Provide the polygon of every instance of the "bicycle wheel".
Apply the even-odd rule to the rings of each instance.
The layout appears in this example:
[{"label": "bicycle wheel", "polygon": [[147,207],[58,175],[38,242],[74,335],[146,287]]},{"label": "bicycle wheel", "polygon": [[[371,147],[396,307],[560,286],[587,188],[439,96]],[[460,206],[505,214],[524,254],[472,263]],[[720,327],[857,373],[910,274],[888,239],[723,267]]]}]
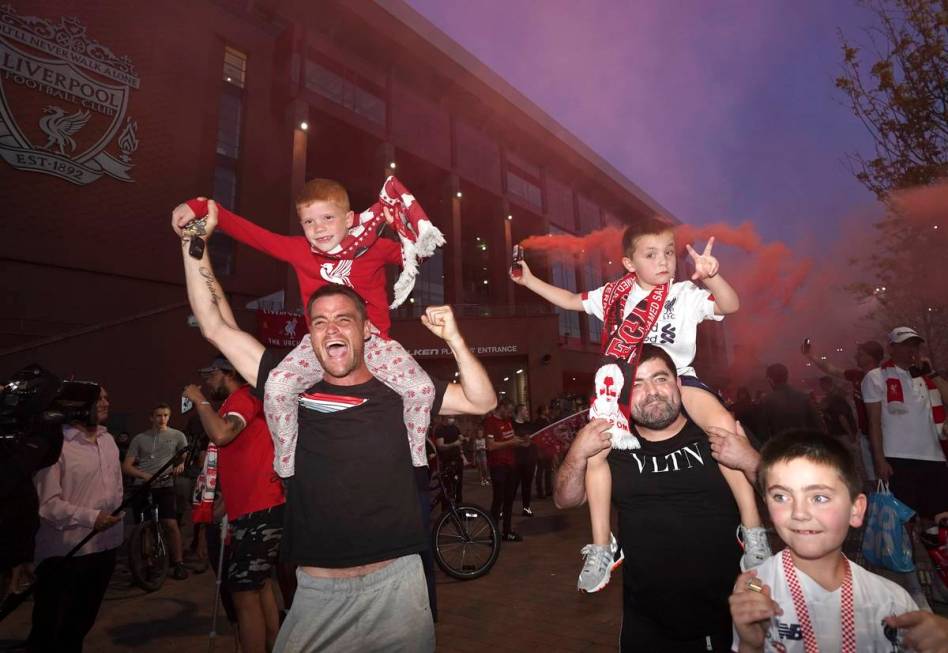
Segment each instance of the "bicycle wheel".
[{"label": "bicycle wheel", "polygon": [[151,592],[160,588],[165,580],[169,569],[169,554],[159,526],[155,522],[147,521],[134,527],[128,543],[129,570],[136,585],[147,591]]},{"label": "bicycle wheel", "polygon": [[435,559],[440,568],[451,577],[461,580],[472,580],[487,574],[496,561],[500,551],[500,535],[496,525],[490,515],[482,508],[473,505],[457,506],[456,512],[445,511],[434,525],[432,536],[432,547]]}]

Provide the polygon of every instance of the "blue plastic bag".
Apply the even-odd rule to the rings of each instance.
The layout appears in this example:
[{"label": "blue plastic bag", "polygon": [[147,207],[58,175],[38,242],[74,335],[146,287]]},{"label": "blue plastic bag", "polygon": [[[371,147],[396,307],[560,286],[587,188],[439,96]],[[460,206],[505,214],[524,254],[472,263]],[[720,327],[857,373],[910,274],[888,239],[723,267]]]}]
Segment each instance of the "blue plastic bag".
[{"label": "blue plastic bag", "polygon": [[916,513],[889,492],[888,484],[880,480],[876,491],[870,495],[862,546],[862,551],[867,562],[872,565],[883,567],[895,572],[907,573],[914,570],[912,545],[904,524]]}]

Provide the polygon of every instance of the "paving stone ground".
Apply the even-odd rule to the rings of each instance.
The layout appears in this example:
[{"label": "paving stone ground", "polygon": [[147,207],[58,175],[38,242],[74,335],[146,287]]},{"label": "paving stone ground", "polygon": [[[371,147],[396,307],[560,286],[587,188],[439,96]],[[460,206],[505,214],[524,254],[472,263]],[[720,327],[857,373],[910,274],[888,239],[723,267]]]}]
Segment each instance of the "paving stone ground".
[{"label": "paving stone ground", "polygon": [[[574,589],[581,561],[579,550],[588,540],[588,520],[585,508],[557,511],[549,499],[533,500],[534,518],[521,517],[519,497],[515,504],[514,529],[524,536],[523,543],[505,543],[497,563],[487,576],[471,581],[457,581],[438,572],[439,621],[436,627],[438,650],[446,653],[526,651],[545,652],[580,652],[617,651],[621,617],[621,574],[602,592],[592,595],[580,594]],[[95,627],[86,640],[86,651],[97,653],[152,652],[205,653],[211,650],[209,634],[215,589],[213,574],[209,571],[180,582],[169,579],[159,591],[149,594],[132,586],[124,561],[120,561]],[[26,604],[0,625],[0,644],[27,637],[31,604]],[[221,610],[212,649],[219,653],[235,651],[234,635]],[[464,499],[489,508],[491,490],[476,483],[476,472],[468,471]],[[946,606],[935,606],[944,615]]]}]

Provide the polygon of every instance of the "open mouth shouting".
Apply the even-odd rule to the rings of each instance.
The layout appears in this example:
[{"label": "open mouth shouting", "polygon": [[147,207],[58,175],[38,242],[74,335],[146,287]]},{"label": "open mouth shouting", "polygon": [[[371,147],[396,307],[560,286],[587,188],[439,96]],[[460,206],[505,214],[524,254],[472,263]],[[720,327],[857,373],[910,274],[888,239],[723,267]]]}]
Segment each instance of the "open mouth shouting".
[{"label": "open mouth shouting", "polygon": [[323,346],[328,361],[344,361],[349,353],[350,349],[348,342],[341,338],[330,338],[325,341]]}]

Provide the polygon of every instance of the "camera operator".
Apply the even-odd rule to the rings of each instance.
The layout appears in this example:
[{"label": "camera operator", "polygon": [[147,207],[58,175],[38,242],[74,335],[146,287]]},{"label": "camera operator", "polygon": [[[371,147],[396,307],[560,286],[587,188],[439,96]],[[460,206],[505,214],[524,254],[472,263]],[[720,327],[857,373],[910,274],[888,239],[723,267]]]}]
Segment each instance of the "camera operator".
[{"label": "camera operator", "polygon": [[[123,542],[122,516],[111,516],[111,512],[121,505],[123,492],[118,448],[113,438],[102,424],[108,417],[109,404],[107,392],[101,387],[95,408],[96,426],[73,422],[62,427],[63,439],[62,451],[56,463],[36,474],[34,481],[39,501],[40,528],[36,536],[35,561],[37,565],[32,627],[28,642],[29,651],[81,651],[83,639],[92,628],[115,566],[117,549]],[[98,533],[71,558],[61,558],[91,530]]]},{"label": "camera operator", "polygon": [[4,597],[7,591],[14,592],[29,584],[30,571],[34,550],[34,540],[39,524],[37,495],[32,478],[34,472],[55,463],[61,453],[62,445],[61,428],[45,429],[53,432],[32,434],[17,441],[5,441],[0,447],[0,529],[4,536],[0,538],[0,578],[9,574],[7,587],[0,585],[0,598]]}]

